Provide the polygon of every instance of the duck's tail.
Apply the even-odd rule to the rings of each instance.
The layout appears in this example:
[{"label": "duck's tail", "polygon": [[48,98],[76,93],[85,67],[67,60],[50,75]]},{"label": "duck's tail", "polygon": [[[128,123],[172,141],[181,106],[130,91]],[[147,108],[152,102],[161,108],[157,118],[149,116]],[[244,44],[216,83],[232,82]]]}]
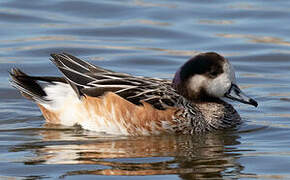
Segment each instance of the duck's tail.
[{"label": "duck's tail", "polygon": [[39,81],[45,82],[50,84],[54,84],[58,82],[66,83],[66,82],[63,78],[59,77],[46,77],[30,76],[21,71],[20,69],[16,68],[12,68],[10,72],[9,72],[11,77],[10,82],[13,87],[19,90],[24,97],[31,100],[41,104],[46,104],[50,101],[52,100],[48,99],[47,98],[47,94],[43,88],[38,82]]},{"label": "duck's tail", "polygon": [[44,97],[47,96],[47,95],[43,89],[36,81],[35,77],[30,76],[26,74],[19,69],[17,68],[12,68],[10,74],[11,78],[10,81],[11,85],[20,91],[23,96],[33,101],[39,102],[39,103],[49,101]]}]

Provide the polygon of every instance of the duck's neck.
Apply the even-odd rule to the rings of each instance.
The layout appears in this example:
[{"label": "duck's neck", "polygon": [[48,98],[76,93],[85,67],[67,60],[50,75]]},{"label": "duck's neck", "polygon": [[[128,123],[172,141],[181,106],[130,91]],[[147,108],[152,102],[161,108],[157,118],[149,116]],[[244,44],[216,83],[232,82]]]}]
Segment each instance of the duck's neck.
[{"label": "duck's neck", "polygon": [[208,123],[213,127],[217,129],[231,128],[236,126],[236,125],[240,124],[241,120],[239,115],[235,109],[234,110],[233,106],[224,101],[220,99],[219,100],[218,102],[217,102],[197,103],[196,105],[199,109],[207,123]]},{"label": "duck's neck", "polygon": [[186,98],[182,97],[180,102],[180,106],[184,111],[185,118],[184,123],[180,123],[180,127],[187,123],[189,125],[191,125],[184,129],[187,129],[188,133],[198,132],[202,132],[215,130],[219,130],[228,128],[232,128],[241,123],[240,117],[236,110],[231,105],[224,101],[218,98],[209,99],[205,101],[195,100],[190,100]]}]

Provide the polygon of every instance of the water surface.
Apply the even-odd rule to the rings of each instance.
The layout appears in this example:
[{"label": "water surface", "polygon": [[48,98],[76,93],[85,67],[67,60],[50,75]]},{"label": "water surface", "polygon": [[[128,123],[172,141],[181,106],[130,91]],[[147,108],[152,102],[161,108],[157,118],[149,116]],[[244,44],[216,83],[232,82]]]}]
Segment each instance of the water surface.
[{"label": "water surface", "polygon": [[[165,179],[256,179],[290,179],[290,112],[290,48],[290,22],[290,1],[220,1],[213,3],[209,1],[129,0],[119,1],[115,0],[97,1],[34,0],[29,2],[18,0],[1,0],[0,5],[0,155],[0,179],[54,179],[58,178],[73,179],[85,178],[90,179],[150,179],[154,178]],[[50,53],[67,52],[83,58],[97,65],[117,71],[152,77],[171,78],[178,67],[192,55],[206,51],[215,51],[227,57],[235,67],[239,84],[247,94],[255,98],[259,103],[259,108],[254,108],[243,104],[233,103],[243,118],[244,124],[237,130],[190,136],[115,137],[88,132],[77,128],[47,125],[36,105],[21,97],[19,93],[9,85],[8,70],[13,67],[19,67],[29,74],[48,75],[61,75],[48,59]]]}]

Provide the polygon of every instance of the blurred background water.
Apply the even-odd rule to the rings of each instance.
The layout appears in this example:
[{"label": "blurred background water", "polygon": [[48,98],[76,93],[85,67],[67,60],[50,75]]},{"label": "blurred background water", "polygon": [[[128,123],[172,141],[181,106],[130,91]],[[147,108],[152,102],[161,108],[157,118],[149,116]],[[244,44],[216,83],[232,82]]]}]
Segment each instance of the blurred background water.
[{"label": "blurred background water", "polygon": [[[85,178],[90,179],[150,179],[154,178],[171,179],[290,179],[290,56],[290,22],[290,1],[277,0],[273,1],[215,1],[199,0],[195,1],[185,0],[102,0],[97,1],[35,0],[26,1],[20,0],[0,0],[0,7],[0,179],[54,179],[58,178],[73,179]],[[21,97],[19,93],[9,85],[8,70],[13,67],[19,67],[29,74],[48,75],[60,74],[48,59],[50,53],[67,52],[85,59],[97,65],[117,71],[152,77],[171,78],[178,67],[192,55],[207,51],[215,51],[227,57],[236,68],[238,82],[247,94],[255,98],[259,103],[259,108],[233,103],[245,122],[239,130],[227,132],[211,133],[199,136],[118,137],[102,136],[75,128],[46,125],[37,106]]]}]

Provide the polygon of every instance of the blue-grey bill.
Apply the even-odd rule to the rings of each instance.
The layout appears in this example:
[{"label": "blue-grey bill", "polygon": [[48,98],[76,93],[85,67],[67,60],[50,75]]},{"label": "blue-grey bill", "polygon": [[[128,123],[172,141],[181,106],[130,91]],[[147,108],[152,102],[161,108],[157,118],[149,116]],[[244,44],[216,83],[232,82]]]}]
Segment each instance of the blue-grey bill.
[{"label": "blue-grey bill", "polygon": [[249,104],[254,106],[257,107],[258,105],[257,101],[256,101],[245,94],[244,94],[238,86],[234,84],[232,84],[230,89],[229,90],[225,95],[225,97],[233,100],[238,101],[245,104]]}]

